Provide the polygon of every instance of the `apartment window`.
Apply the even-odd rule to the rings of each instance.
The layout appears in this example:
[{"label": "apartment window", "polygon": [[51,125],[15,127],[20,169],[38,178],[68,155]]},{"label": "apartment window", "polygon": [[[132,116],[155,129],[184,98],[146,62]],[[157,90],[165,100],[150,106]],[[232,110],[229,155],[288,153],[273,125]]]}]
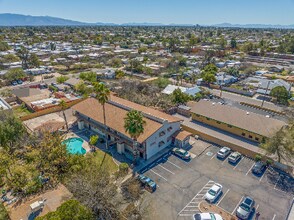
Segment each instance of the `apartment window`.
[{"label": "apartment window", "polygon": [[259,141],[259,138],[257,137],[254,138],[256,139],[254,140]]},{"label": "apartment window", "polygon": [[249,138],[252,139],[253,138],[252,135],[249,135]]},{"label": "apartment window", "polygon": [[172,129],[171,125],[167,130],[168,130],[169,133]]},{"label": "apartment window", "polygon": [[160,147],[166,143],[164,141],[160,141],[158,145]]},{"label": "apartment window", "polygon": [[165,135],[165,132],[163,131],[162,132],[161,131],[159,135],[160,137]]},{"label": "apartment window", "polygon": [[245,136],[247,134],[243,133],[242,132],[242,136]]}]

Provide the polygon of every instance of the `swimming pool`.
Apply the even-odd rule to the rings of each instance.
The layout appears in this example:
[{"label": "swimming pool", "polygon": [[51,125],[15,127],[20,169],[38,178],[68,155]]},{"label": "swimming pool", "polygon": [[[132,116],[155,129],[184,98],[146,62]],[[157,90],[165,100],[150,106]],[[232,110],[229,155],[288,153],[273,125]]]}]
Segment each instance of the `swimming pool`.
[{"label": "swimming pool", "polygon": [[82,147],[83,141],[83,139],[79,138],[70,138],[66,140],[62,142],[62,143],[66,145],[67,151],[71,154],[80,154],[82,155],[86,153],[86,150]]}]

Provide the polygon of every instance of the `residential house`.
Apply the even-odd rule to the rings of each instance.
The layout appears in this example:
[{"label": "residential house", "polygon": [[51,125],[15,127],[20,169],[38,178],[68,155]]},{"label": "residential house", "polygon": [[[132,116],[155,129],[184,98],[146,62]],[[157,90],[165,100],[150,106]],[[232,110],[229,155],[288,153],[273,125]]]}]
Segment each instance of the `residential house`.
[{"label": "residential house", "polygon": [[257,90],[257,93],[268,95],[269,95],[272,89],[276,87],[281,86],[285,87],[286,90],[290,92],[291,90],[291,84],[281,79],[269,80],[271,79],[261,79],[259,82],[259,86]]},{"label": "residential house", "polygon": [[284,67],[279,65],[275,65],[270,67],[269,66],[269,71],[274,72],[280,73],[281,72],[284,70]]},{"label": "residential house", "polygon": [[190,95],[194,96],[198,93],[202,91],[201,90],[198,86],[195,86],[191,88],[184,87],[172,85],[170,84],[161,92],[168,95],[173,94],[174,90],[179,89],[184,93],[188,95]]},{"label": "residential house", "polygon": [[227,85],[233,83],[237,81],[237,77],[235,77],[231,75],[229,75],[224,72],[219,72],[221,73],[217,73],[216,76],[216,84],[221,85]]}]

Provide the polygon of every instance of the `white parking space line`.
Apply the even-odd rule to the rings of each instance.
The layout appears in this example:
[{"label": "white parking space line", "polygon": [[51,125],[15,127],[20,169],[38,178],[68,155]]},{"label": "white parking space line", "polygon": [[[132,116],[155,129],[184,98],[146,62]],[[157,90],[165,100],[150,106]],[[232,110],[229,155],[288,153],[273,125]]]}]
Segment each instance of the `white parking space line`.
[{"label": "white parking space line", "polygon": [[239,164],[240,164],[244,157],[242,157],[238,163],[234,166],[233,170],[235,170]]},{"label": "white parking space line", "polygon": [[228,156],[227,158],[223,160],[222,165],[227,161],[228,161]]},{"label": "white parking space line", "polygon": [[217,205],[221,204],[220,203],[224,198],[230,190],[229,188],[226,192],[218,202]]},{"label": "white parking space line", "polygon": [[163,179],[168,182],[168,180],[153,170],[151,169],[149,170]]},{"label": "white parking space line", "polygon": [[237,208],[243,199],[244,197],[243,195],[242,197],[239,202],[238,202],[236,206],[232,212],[231,214],[233,215],[235,212]]},{"label": "white parking space line", "polygon": [[161,165],[157,165],[160,167],[170,173],[174,175],[176,173],[174,173]]},{"label": "white parking space line", "polygon": [[257,211],[259,207],[259,205],[258,203],[255,210]]},{"label": "white parking space line", "polygon": [[273,220],[275,219],[276,215],[275,213],[272,219]]},{"label": "white parking space line", "polygon": [[216,155],[215,153],[211,158],[210,160],[212,160]]},{"label": "white parking space line", "polygon": [[[204,195],[202,191],[206,189],[204,188],[207,188],[207,185],[211,185],[211,187],[214,183],[214,181],[209,180],[204,186],[190,201],[178,214],[178,216],[191,216],[196,213],[195,212],[195,211],[199,211],[198,206]],[[190,214],[186,214],[188,213],[186,212],[190,212]],[[184,213],[185,211],[186,213]]]},{"label": "white parking space line", "polygon": [[247,172],[246,175],[247,176],[252,169],[254,165],[254,162],[253,164]]},{"label": "white parking space line", "polygon": [[166,161],[179,169],[183,169],[181,167],[169,161]]},{"label": "white parking space line", "polygon": [[267,171],[267,169],[266,169],[260,179],[259,182],[261,182],[261,181],[265,175],[265,174]]}]

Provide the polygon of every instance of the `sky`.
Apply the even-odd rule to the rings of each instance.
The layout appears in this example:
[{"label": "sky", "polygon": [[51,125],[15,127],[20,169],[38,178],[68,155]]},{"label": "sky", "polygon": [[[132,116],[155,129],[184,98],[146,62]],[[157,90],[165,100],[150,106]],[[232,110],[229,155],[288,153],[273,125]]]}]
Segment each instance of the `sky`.
[{"label": "sky", "polygon": [[63,18],[85,22],[110,22],[114,23],[143,22],[169,24],[173,23],[178,24],[196,24],[205,25],[218,24],[226,22],[234,24],[280,24],[285,25],[294,24],[294,0],[0,0],[0,13],[13,13],[29,15],[50,16]]}]

